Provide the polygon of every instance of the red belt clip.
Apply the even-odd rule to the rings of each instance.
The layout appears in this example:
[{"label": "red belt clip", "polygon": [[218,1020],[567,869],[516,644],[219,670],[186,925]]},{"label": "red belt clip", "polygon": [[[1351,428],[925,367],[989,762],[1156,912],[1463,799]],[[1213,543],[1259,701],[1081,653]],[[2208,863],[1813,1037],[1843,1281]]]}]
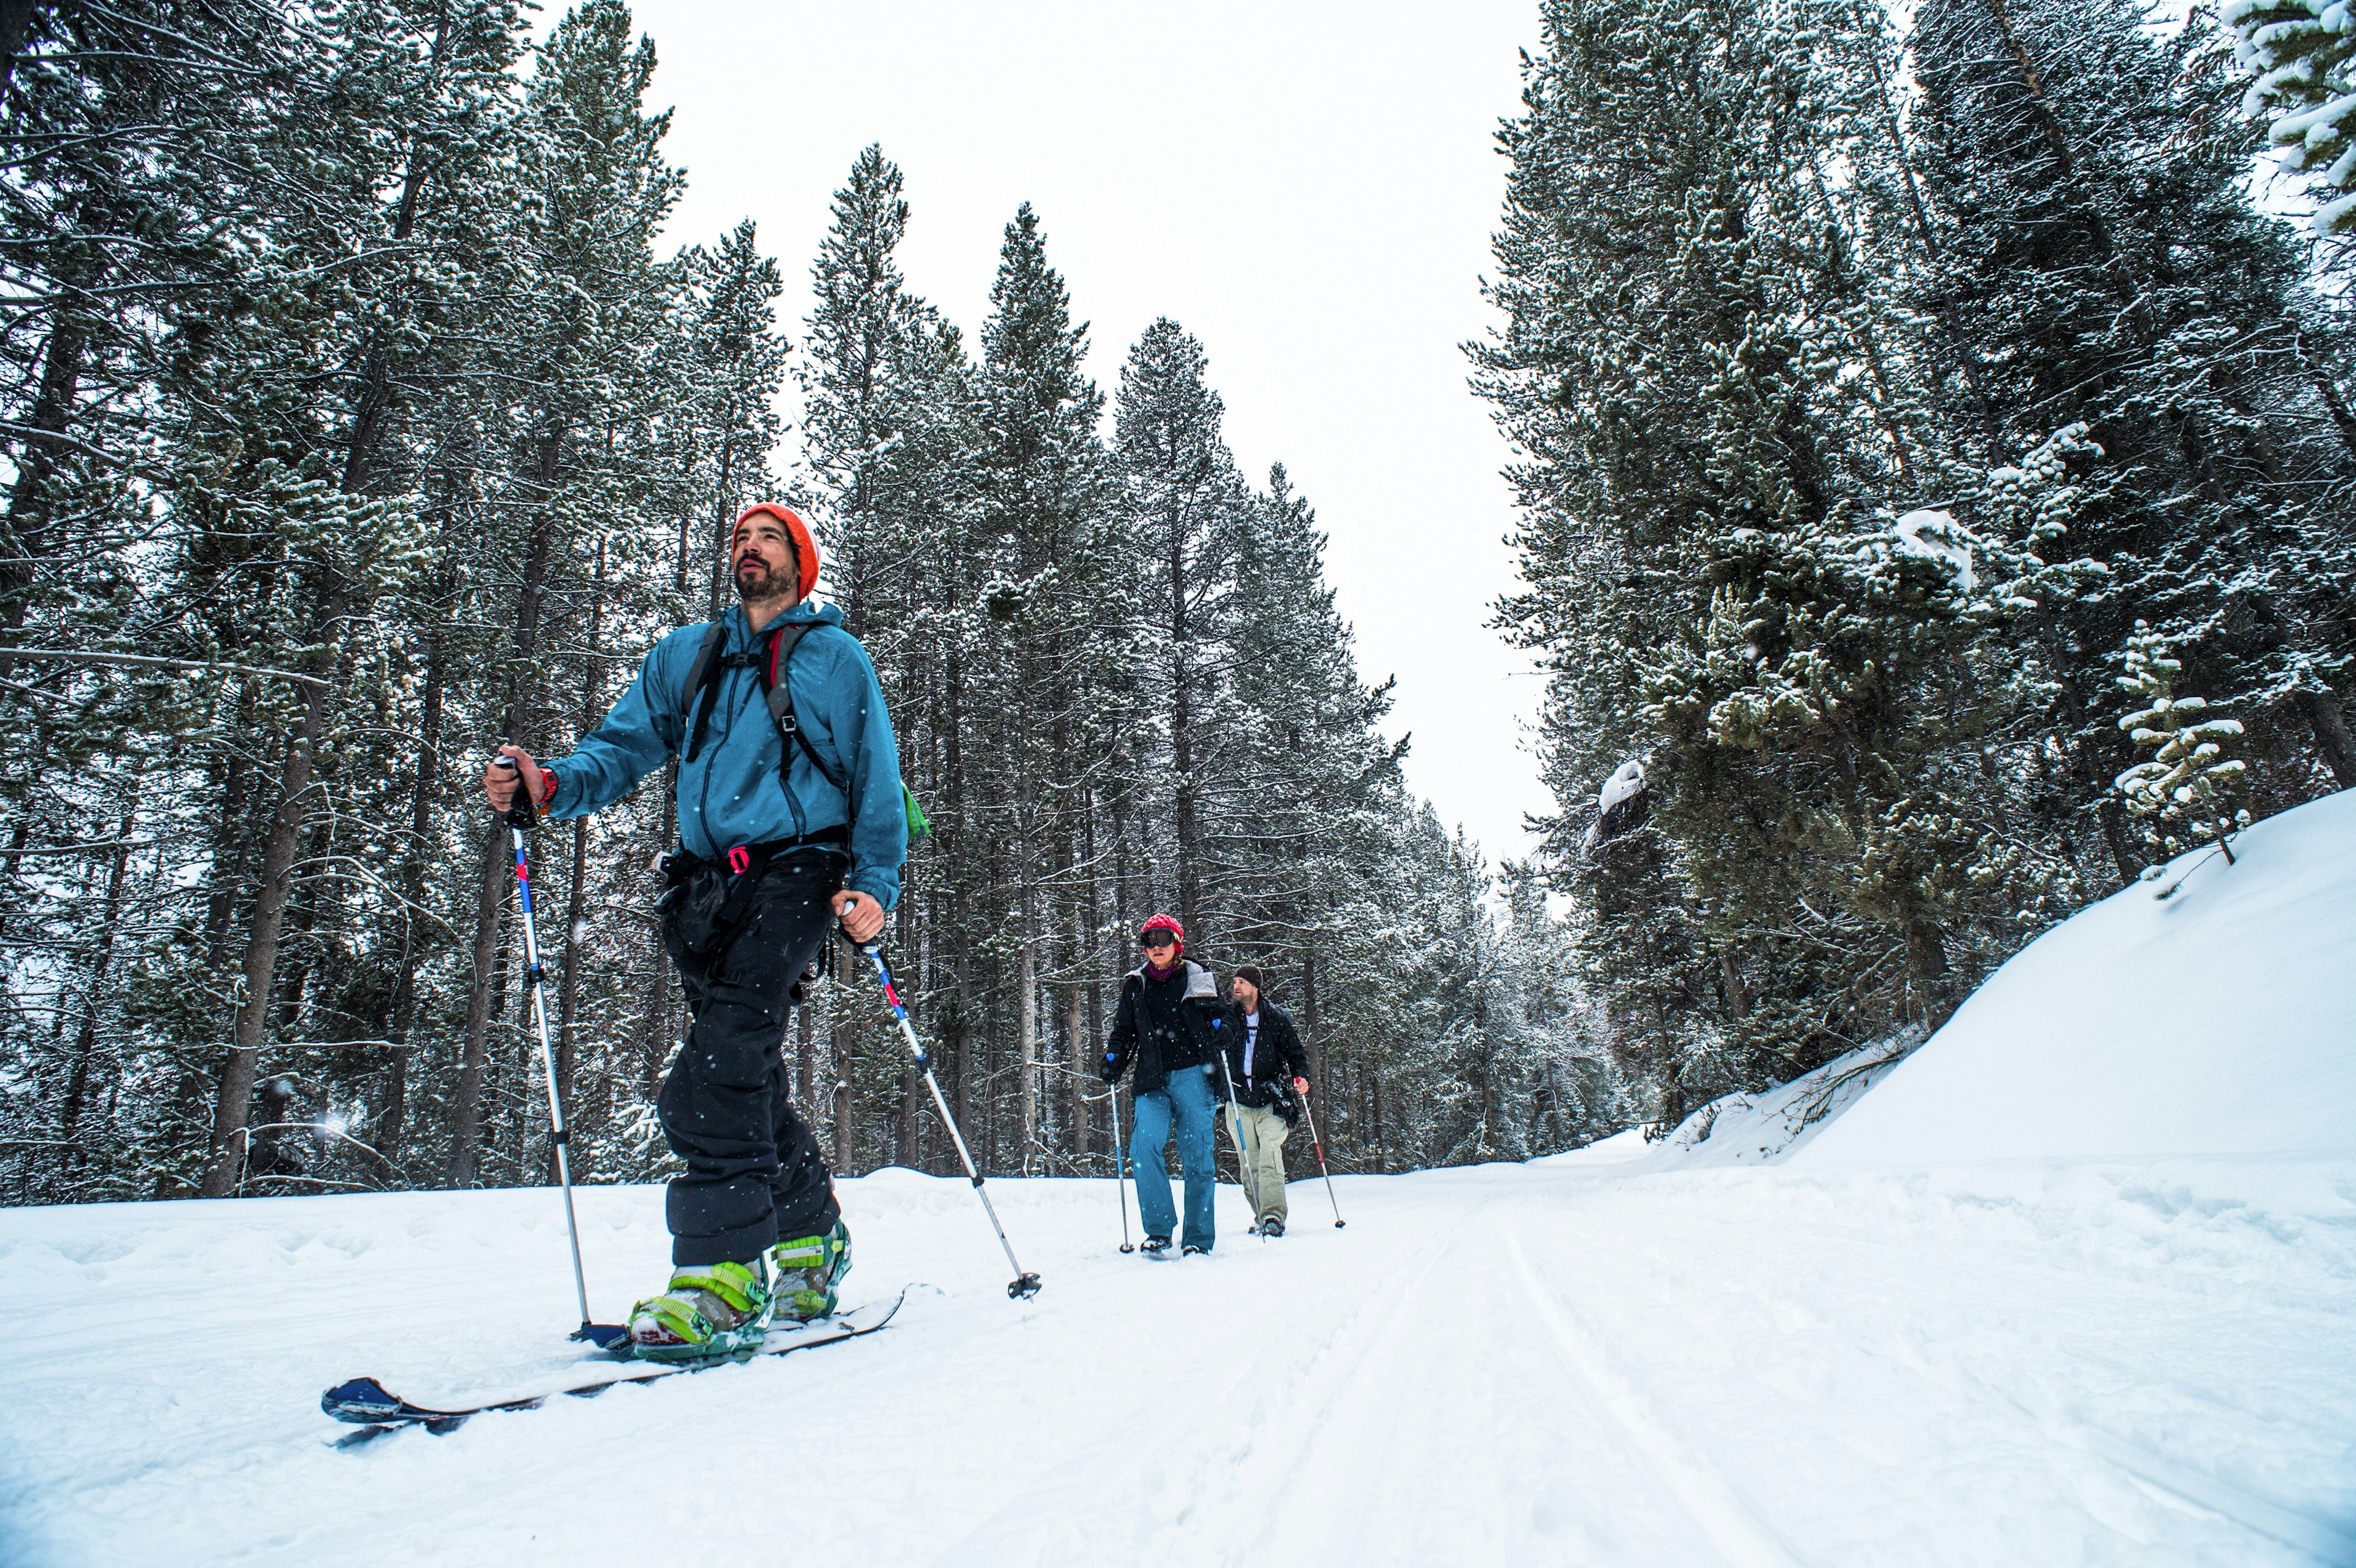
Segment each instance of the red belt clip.
[{"label": "red belt clip", "polygon": [[750,860],[749,851],[745,847],[741,846],[729,848],[726,858],[734,874],[742,876],[749,869]]}]

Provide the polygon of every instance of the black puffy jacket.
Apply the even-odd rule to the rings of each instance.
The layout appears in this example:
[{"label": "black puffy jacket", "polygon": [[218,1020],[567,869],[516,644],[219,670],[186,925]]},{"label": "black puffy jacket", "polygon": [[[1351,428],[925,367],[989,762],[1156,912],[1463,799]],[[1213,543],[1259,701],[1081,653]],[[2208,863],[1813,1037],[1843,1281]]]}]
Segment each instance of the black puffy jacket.
[{"label": "black puffy jacket", "polygon": [[1157,1093],[1164,1088],[1170,1072],[1211,1063],[1226,1027],[1226,1008],[1209,972],[1189,960],[1166,979],[1155,981],[1141,968],[1126,975],[1108,1036],[1105,1081],[1114,1083],[1133,1061],[1136,1068],[1135,1093]]},{"label": "black puffy jacket", "polygon": [[1239,1004],[1226,1004],[1226,1022],[1220,1030],[1227,1066],[1238,1104],[1252,1107],[1274,1106],[1291,1119],[1295,1098],[1290,1086],[1293,1078],[1309,1076],[1309,1061],[1289,1013],[1262,998],[1258,1008],[1259,1031],[1252,1050],[1251,1073],[1248,1079],[1244,1071],[1246,1016]]}]

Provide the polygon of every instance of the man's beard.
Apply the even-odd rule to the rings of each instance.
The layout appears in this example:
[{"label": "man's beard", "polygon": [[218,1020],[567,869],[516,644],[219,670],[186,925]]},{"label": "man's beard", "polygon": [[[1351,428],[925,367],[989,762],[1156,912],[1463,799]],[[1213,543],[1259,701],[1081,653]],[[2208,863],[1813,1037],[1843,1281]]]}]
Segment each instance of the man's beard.
[{"label": "man's beard", "polygon": [[748,576],[739,569],[734,574],[734,585],[741,600],[747,603],[762,602],[775,599],[798,597],[794,591],[798,587],[798,568],[797,563],[792,567],[793,576],[787,577],[786,569],[764,564],[758,576]]}]

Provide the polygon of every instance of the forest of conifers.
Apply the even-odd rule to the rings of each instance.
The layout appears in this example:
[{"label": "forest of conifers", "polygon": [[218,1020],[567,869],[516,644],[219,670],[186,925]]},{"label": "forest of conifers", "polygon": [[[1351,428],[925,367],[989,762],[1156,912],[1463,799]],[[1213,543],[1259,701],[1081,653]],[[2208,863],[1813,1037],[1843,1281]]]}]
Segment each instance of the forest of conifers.
[{"label": "forest of conifers", "polygon": [[[1926,0],[1905,30],[1854,0],[1547,0],[1528,60],[1474,381],[1515,447],[1522,580],[1494,624],[1548,672],[1542,761],[1558,805],[1533,860],[1494,867],[1405,786],[1384,683],[1357,669],[1309,496],[1232,460],[1204,345],[1160,320],[1100,389],[1038,213],[1010,213],[988,315],[969,334],[912,292],[894,256],[912,215],[883,148],[847,169],[804,292],[748,224],[682,247],[648,42],[619,0],[589,0],[536,37],[510,0],[0,0],[0,1202],[537,1183],[552,1160],[506,842],[476,783],[502,740],[555,758],[601,719],[657,636],[726,608],[725,531],[745,502],[782,496],[812,518],[830,597],[873,655],[932,836],[916,848],[886,938],[952,1109],[988,1173],[1108,1171],[1108,1102],[1090,1071],[1141,918],[1167,908],[1215,971],[1256,962],[1302,1029],[1335,1168],[1372,1171],[1541,1154],[1924,1032],[2039,930],[2233,825],[2356,781],[2347,720],[2356,581],[2341,241],[2260,211],[2253,163],[2272,123],[2328,181],[2336,130],[2307,128],[2295,69],[2247,92],[2297,5],[2155,25],[2124,4]],[[653,916],[673,803],[657,777],[626,804],[533,837],[557,1071],[581,1178],[639,1181],[669,1168],[651,1104],[684,1019]],[[787,1029],[798,1099],[840,1171],[952,1168],[949,1143],[858,968],[841,964]],[[2182,802],[2114,786],[2150,749],[2119,721],[2164,699],[2224,723]],[[1644,784],[1599,816],[1607,776]]]}]

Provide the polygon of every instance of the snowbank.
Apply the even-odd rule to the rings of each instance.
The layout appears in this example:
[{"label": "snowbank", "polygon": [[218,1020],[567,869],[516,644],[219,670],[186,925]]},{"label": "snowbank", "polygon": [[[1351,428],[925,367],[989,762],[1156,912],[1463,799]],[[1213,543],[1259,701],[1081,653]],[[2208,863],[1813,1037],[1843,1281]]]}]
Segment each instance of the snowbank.
[{"label": "snowbank", "polygon": [[1577,1149],[1535,1160],[1533,1164],[1607,1167],[1627,1173],[1652,1170],[1707,1168],[1779,1163],[1810,1141],[1901,1061],[1913,1040],[1902,1039],[1869,1044],[1773,1089],[1726,1095],[1697,1109],[1659,1142],[1646,1142],[1641,1128],[1630,1128]]},{"label": "snowbank", "polygon": [[[2236,866],[2209,850],[2181,857],[2160,881],[2133,886],[2046,933],[1993,976],[1934,1037],[1793,1157],[1793,1165],[1815,1168],[2013,1158],[2139,1158],[2196,1155],[2347,1155],[2356,1152],[2356,791],[2344,792],[2260,823],[2235,839]],[[2154,891],[2181,880],[2164,901]]]}]

